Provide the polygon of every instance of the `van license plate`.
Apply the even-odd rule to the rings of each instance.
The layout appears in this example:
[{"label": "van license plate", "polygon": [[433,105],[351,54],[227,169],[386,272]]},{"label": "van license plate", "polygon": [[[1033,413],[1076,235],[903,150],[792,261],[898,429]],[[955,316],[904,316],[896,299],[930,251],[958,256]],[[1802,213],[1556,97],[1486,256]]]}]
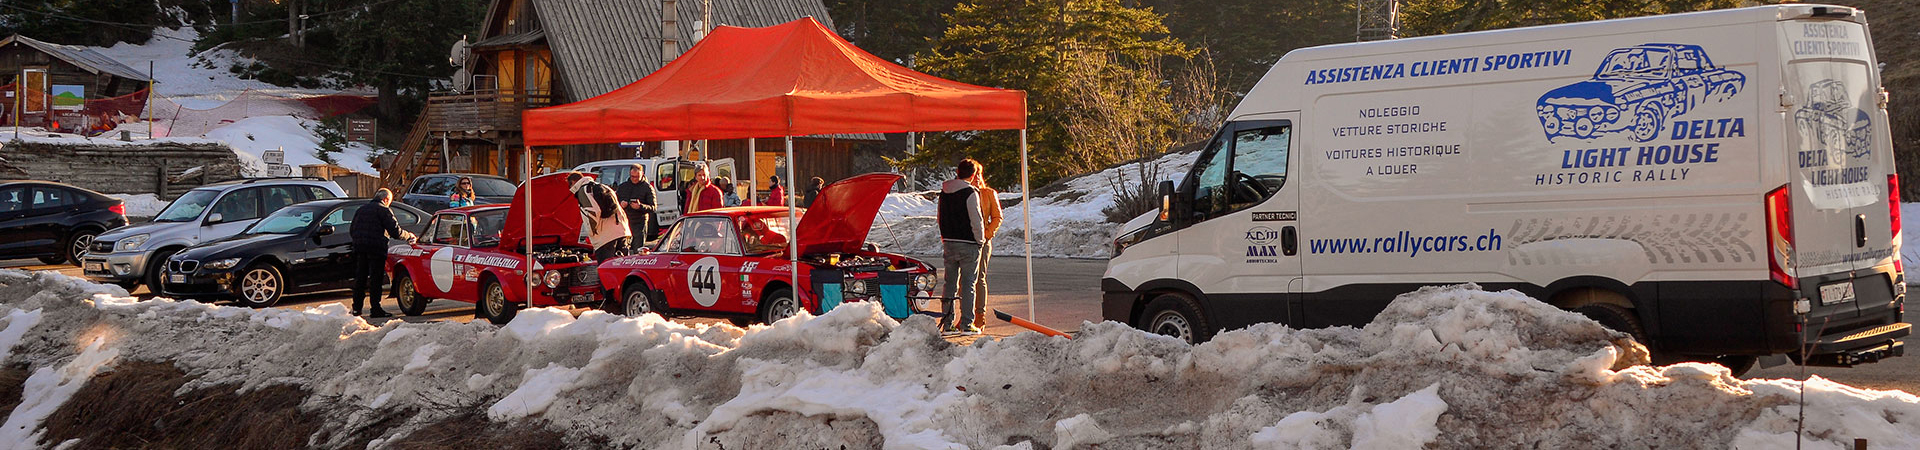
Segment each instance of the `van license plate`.
[{"label": "van license plate", "polygon": [[83,270],[89,272],[104,272],[105,270],[104,264],[100,262],[85,262],[84,265]]},{"label": "van license plate", "polygon": [[1840,303],[1851,302],[1855,300],[1855,290],[1851,281],[1844,282],[1826,285],[1820,287],[1821,299],[1821,305],[1831,305]]}]

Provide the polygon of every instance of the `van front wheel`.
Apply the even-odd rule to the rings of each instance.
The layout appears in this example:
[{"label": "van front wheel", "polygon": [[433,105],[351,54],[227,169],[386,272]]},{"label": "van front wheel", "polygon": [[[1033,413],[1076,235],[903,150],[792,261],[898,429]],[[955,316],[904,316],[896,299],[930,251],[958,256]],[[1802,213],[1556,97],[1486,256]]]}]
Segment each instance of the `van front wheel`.
[{"label": "van front wheel", "polygon": [[1166,293],[1158,296],[1148,304],[1142,317],[1145,330],[1157,334],[1178,338],[1191,344],[1197,344],[1210,339],[1213,331],[1205,317],[1200,313],[1201,309],[1195,300],[1183,293]]}]

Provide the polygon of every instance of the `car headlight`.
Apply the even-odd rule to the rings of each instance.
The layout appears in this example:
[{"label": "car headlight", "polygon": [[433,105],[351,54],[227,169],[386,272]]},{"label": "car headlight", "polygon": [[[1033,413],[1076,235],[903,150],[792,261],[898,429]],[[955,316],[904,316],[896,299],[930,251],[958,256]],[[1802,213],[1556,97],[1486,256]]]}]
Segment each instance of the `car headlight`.
[{"label": "car headlight", "polygon": [[220,270],[229,269],[238,264],[242,260],[239,258],[229,258],[225,259],[216,260],[203,264],[203,266],[208,269]]},{"label": "car headlight", "polygon": [[558,288],[561,279],[561,275],[560,271],[556,270],[554,271],[549,271],[544,274],[543,279],[545,286],[549,288]]},{"label": "car headlight", "polygon": [[918,290],[925,292],[933,291],[937,284],[937,277],[931,273],[923,273],[917,275],[914,280],[915,286]]},{"label": "car headlight", "polygon": [[150,236],[149,234],[139,234],[121,240],[115,244],[116,251],[129,251],[136,250],[148,240]]}]

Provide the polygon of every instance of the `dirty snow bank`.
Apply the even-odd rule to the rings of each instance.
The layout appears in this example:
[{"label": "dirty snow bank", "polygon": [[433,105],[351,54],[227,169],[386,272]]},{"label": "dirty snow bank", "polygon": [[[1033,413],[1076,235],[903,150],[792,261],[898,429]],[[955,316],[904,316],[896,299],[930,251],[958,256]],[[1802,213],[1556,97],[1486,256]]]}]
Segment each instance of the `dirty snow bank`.
[{"label": "dirty snow bank", "polygon": [[[1199,151],[1169,154],[1149,162],[1126,164],[1066,181],[1063,187],[1045,196],[1033,199],[1032,216],[1034,255],[1052,257],[1106,258],[1111,256],[1111,242],[1120,224],[1107,221],[1105,211],[1116,202],[1110,183],[1118,180],[1130,186],[1156,183],[1161,180],[1178,180],[1191,167]],[[893,193],[884,202],[868,240],[889,251],[910,254],[938,254],[941,250],[935,219],[936,205],[924,197],[931,192]],[[1005,223],[993,240],[993,254],[1007,256],[1024,254],[1025,212],[1019,204],[1017,180],[993,183],[1016,191],[1000,193]],[[1159,166],[1159,173],[1155,180],[1141,180],[1138,171],[1142,163]]]},{"label": "dirty snow bank", "polygon": [[[59,390],[122,359],[171,362],[196,379],[182,391],[233,383],[245,391],[276,385],[294,385],[312,392],[302,408],[327,418],[312,442],[322,448],[369,447],[348,437],[396,414],[405,422],[371,442],[377,448],[442,419],[469,416],[530,420],[565,434],[567,446],[669,448],[888,448],[892,449],[1025,448],[1419,448],[1792,447],[1796,434],[1798,381],[1740,381],[1717,366],[1690,364],[1653,368],[1623,364],[1646,357],[1643,349],[1588,320],[1509,292],[1486,292],[1468,287],[1429,288],[1400,297],[1367,328],[1296,330],[1270,324],[1222,334],[1208,344],[1192,346],[1111,323],[1091,324],[1073,341],[1028,333],[962,348],[939,338],[925,317],[897,323],[866,303],[744,330],[725,325],[690,326],[662,320],[540,309],[524,311],[510,326],[448,323],[367,325],[335,305],[304,311],[243,309],[164,300],[134,302],[122,290],[55,274],[0,270],[0,340],[26,326],[6,363],[59,374],[56,383],[28,381],[24,397],[57,401]],[[1838,447],[1864,436],[1877,448],[1920,447],[1920,398],[1896,391],[1864,391],[1817,379],[1805,384],[1809,401],[1803,438],[1816,447]],[[15,411],[6,424],[38,423],[35,409]],[[30,437],[30,426],[0,431]]]}]

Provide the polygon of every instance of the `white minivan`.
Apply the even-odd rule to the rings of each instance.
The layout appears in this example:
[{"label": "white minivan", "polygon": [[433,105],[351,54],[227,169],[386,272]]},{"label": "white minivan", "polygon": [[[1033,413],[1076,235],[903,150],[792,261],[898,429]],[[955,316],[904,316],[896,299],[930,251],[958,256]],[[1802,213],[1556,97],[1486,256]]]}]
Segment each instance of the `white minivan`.
[{"label": "white minivan", "polygon": [[660,230],[677,221],[682,214],[680,191],[694,180],[699,167],[710,167],[710,176],[733,178],[736,171],[734,161],[730,158],[707,161],[688,160],[673,158],[645,158],[641,159],[622,159],[588,162],[575,167],[573,171],[594,173],[598,181],[611,187],[627,181],[631,165],[638,164],[644,167],[644,174],[653,183],[657,197],[657,213]]},{"label": "white minivan", "polygon": [[1236,108],[1179,185],[1162,182],[1164,212],[1126,225],[1103,280],[1105,318],[1193,341],[1262,321],[1314,327],[1366,324],[1396,296],[1429,285],[1474,282],[1487,289],[1514,289],[1632,334],[1665,360],[1717,360],[1743,372],[1758,356],[1783,354],[1808,364],[1846,366],[1902,354],[1904,281],[1899,256],[1899,198],[1886,104],[1863,12],[1848,7],[1793,4],[1318,47],[1293,51],[1281,59]]}]

